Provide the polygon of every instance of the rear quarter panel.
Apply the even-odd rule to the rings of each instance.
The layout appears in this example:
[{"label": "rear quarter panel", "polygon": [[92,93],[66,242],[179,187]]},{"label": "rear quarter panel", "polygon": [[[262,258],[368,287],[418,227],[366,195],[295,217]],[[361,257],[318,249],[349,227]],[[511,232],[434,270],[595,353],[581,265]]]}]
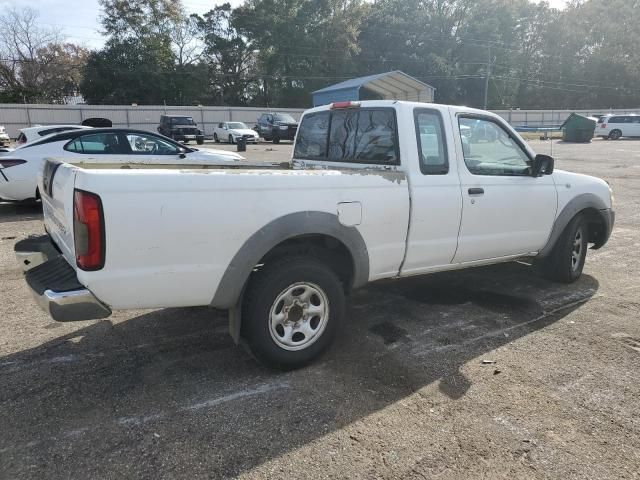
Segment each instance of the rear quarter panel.
[{"label": "rear quarter panel", "polygon": [[361,202],[363,218],[357,228],[368,246],[370,280],[396,275],[404,254],[409,207],[407,182],[404,173],[324,170],[202,170],[198,171],[154,170],[78,170],[75,187],[100,194],[104,208],[106,236],[106,260],[104,269],[96,272],[78,271],[78,278],[104,302],[116,309],[174,307],[210,304],[229,262],[247,239],[273,220],[293,212],[315,211],[337,214],[338,202]]}]

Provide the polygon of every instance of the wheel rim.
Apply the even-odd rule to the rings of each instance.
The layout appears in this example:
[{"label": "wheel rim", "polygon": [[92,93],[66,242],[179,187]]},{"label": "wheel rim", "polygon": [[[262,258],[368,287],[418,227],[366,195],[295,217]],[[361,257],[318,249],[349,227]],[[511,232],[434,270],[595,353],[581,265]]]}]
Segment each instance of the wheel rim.
[{"label": "wheel rim", "polygon": [[581,258],[582,254],[583,244],[583,236],[582,229],[578,229],[575,235],[572,248],[571,257],[571,265],[573,271],[577,271],[580,265]]},{"label": "wheel rim", "polygon": [[305,282],[298,282],[284,289],[276,298],[271,307],[269,317],[269,330],[273,340],[280,348],[291,351],[301,350],[307,348],[320,338],[326,327],[329,315],[329,304],[327,296],[322,289],[313,283]]},{"label": "wheel rim", "polygon": [[611,134],[611,138],[613,139],[617,139],[620,138],[621,134],[619,131],[613,131]]}]

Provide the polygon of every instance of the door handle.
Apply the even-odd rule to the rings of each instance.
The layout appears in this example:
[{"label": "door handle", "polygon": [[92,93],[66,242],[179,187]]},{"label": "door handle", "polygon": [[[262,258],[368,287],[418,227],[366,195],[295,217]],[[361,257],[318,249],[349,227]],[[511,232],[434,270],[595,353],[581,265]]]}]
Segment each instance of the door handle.
[{"label": "door handle", "polygon": [[483,195],[484,193],[484,189],[482,188],[476,187],[478,188],[469,188],[468,190],[468,194],[471,195]]}]

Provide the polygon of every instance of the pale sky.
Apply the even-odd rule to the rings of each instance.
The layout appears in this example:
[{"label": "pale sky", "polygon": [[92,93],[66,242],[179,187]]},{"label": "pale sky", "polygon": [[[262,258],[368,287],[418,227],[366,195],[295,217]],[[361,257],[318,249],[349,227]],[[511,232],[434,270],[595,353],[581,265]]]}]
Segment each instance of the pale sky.
[{"label": "pale sky", "polygon": [[[39,22],[44,25],[57,27],[61,28],[69,41],[81,44],[89,48],[98,48],[103,45],[104,39],[99,32],[100,26],[98,18],[101,13],[97,0],[0,0],[0,12],[10,7],[21,8],[30,7],[38,11],[40,15]],[[205,13],[217,5],[225,3],[225,0],[182,0],[183,4],[187,13]],[[243,0],[226,0],[233,6],[241,4]]]},{"label": "pale sky", "polygon": [[[32,7],[40,13],[40,23],[61,28],[69,41],[83,45],[89,48],[98,48],[103,45],[104,39],[99,33],[99,24],[98,17],[101,13],[98,4],[98,0],[0,0],[0,11],[12,6],[17,8]],[[225,3],[224,0],[182,0],[187,13],[205,13],[216,5]],[[562,8],[566,4],[566,0],[550,0],[551,7]],[[226,0],[234,6],[241,4],[244,0]]]}]

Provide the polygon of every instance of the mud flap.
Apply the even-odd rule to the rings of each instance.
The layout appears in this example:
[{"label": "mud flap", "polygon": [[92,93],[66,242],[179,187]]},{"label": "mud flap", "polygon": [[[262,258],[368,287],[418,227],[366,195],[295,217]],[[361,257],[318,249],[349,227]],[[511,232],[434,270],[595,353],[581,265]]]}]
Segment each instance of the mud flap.
[{"label": "mud flap", "polygon": [[229,332],[235,344],[239,345],[241,341],[240,335],[241,329],[241,314],[242,310],[241,305],[241,300],[237,304],[228,311],[229,323]]}]

